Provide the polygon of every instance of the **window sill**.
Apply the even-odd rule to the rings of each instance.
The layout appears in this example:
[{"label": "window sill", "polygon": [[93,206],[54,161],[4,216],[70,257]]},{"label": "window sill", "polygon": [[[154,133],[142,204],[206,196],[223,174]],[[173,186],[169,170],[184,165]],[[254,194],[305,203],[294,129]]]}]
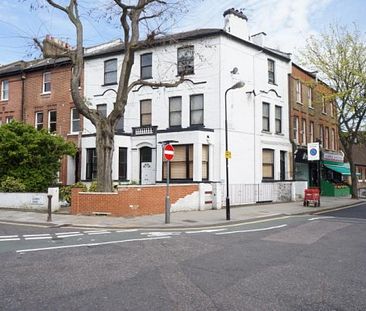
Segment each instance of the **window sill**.
[{"label": "window sill", "polygon": [[79,132],[71,132],[66,135],[68,136],[75,136],[79,135]]},{"label": "window sill", "polygon": [[314,110],[316,109],[312,106],[308,106],[308,107],[310,110]]},{"label": "window sill", "polygon": [[268,84],[275,85],[273,86],[277,86],[279,85],[274,82],[268,81]]},{"label": "window sill", "polygon": [[296,101],[296,103],[302,106],[304,105],[302,102],[298,101]]},{"label": "window sill", "polygon": [[264,130],[260,131],[265,134],[272,134],[272,132]]},{"label": "window sill", "polygon": [[51,92],[43,92],[39,95],[44,96],[51,95]]},{"label": "window sill", "polygon": [[175,76],[178,77],[182,77],[180,76],[187,77],[185,76],[195,75],[195,73],[193,72],[191,73],[183,73],[179,74],[179,73]]},{"label": "window sill", "polygon": [[149,77],[140,77],[141,80],[150,80],[154,78],[151,76]]},{"label": "window sill", "polygon": [[327,113],[322,111],[323,116],[324,115],[327,115]]},{"label": "window sill", "polygon": [[8,102],[9,99],[1,99],[0,102],[4,103]]},{"label": "window sill", "polygon": [[278,132],[274,133],[279,136],[285,136],[284,133],[280,132],[276,133]]},{"label": "window sill", "polygon": [[103,87],[107,86],[118,85],[118,83],[116,82],[112,82],[114,83],[107,83],[100,85]]}]

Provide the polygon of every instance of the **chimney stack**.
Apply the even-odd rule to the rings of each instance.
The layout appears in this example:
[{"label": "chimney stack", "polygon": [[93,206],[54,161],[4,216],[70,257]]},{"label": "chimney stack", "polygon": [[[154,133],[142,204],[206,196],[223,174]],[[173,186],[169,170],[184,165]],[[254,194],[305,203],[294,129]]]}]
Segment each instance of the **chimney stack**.
[{"label": "chimney stack", "polygon": [[248,23],[247,25],[248,20],[247,16],[240,10],[237,10],[233,8],[226,10],[223,15],[225,19],[225,21],[224,30],[229,33],[244,40],[248,41],[249,39],[249,34]]}]

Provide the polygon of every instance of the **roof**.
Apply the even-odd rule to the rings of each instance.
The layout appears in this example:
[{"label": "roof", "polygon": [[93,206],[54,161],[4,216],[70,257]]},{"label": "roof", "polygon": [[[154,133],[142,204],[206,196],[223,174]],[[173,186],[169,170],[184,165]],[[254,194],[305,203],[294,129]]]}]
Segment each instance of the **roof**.
[{"label": "roof", "polygon": [[8,76],[41,69],[50,68],[58,65],[62,65],[70,63],[69,59],[65,57],[61,57],[63,58],[51,59],[50,58],[44,59],[38,59],[30,61],[19,61],[12,63],[6,65],[0,66],[0,76]]},{"label": "roof", "polygon": [[[191,31],[182,32],[161,37],[157,37],[150,41],[148,40],[140,41],[141,45],[141,49],[145,49],[161,45],[165,45],[180,42],[203,38],[223,35],[231,39],[258,50],[260,51],[262,50],[268,54],[274,57],[279,58],[287,62],[291,60],[291,54],[287,53],[271,48],[261,46],[254,43],[237,37],[227,32],[222,29],[214,28],[204,28],[202,29],[198,29]],[[123,42],[112,41],[112,42],[98,46],[94,46],[91,48],[86,48],[85,53],[85,58],[93,58],[105,55],[116,54],[121,54],[124,50],[124,46]]]}]

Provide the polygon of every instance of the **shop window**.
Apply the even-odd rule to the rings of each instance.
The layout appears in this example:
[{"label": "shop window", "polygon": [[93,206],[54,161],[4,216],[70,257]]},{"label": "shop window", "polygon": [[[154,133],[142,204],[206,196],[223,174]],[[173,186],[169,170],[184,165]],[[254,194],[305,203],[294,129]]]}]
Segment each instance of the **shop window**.
[{"label": "shop window", "polygon": [[262,179],[265,180],[273,180],[274,178],[274,150],[270,149],[263,149],[262,152]]}]

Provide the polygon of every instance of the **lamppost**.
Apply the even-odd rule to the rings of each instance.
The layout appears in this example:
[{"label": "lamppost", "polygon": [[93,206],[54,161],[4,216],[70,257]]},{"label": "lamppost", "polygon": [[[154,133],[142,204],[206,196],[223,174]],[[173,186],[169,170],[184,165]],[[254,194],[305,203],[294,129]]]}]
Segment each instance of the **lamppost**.
[{"label": "lamppost", "polygon": [[230,207],[229,186],[229,163],[228,161],[230,157],[231,159],[231,154],[228,147],[228,134],[227,113],[227,93],[231,90],[240,88],[244,87],[245,83],[243,81],[239,81],[225,91],[225,145],[226,151],[225,149],[226,167],[226,220],[230,220]]}]

